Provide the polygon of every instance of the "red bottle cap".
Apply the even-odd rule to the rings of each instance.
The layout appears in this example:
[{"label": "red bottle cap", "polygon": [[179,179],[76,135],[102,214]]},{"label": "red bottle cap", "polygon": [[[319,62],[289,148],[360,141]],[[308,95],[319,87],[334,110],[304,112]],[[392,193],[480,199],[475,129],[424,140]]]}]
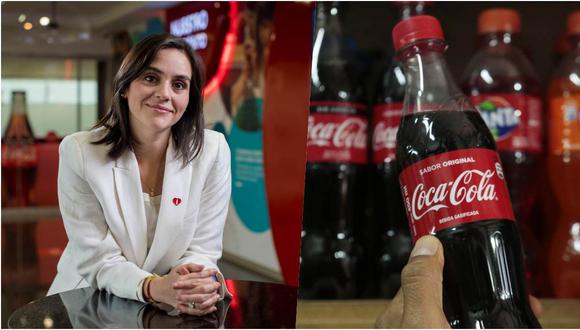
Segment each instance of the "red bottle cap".
[{"label": "red bottle cap", "polygon": [[520,16],[518,12],[514,10],[505,8],[493,8],[481,12],[478,18],[478,30],[479,34],[502,32],[519,33],[521,24],[520,20]]},{"label": "red bottle cap", "polygon": [[580,34],[580,10],[577,10],[572,13],[568,16],[567,25],[567,30],[568,34]]},{"label": "red bottle cap", "polygon": [[392,32],[394,47],[397,50],[406,45],[413,42],[424,39],[444,39],[443,31],[439,22],[435,17],[427,15],[421,15],[419,16],[414,16],[400,22],[394,27]]}]

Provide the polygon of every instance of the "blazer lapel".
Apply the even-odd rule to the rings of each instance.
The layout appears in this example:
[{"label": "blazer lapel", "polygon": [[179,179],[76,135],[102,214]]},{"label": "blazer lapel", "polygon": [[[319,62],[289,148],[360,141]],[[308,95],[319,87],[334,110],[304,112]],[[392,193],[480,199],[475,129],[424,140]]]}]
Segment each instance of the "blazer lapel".
[{"label": "blazer lapel", "polygon": [[166,159],[163,182],[161,201],[154,238],[149,252],[146,258],[143,269],[153,269],[167,252],[174,242],[176,234],[181,232],[184,218],[187,206],[192,177],[192,166],[187,166],[182,169],[182,160],[176,158],[172,137],[170,139],[166,153]]},{"label": "blazer lapel", "polygon": [[147,244],[147,226],[144,207],[138,164],[133,151],[127,151],[122,156],[117,159],[114,169],[115,187],[116,188],[117,200],[121,208],[128,237],[132,245],[136,263],[140,268],[145,261]]}]

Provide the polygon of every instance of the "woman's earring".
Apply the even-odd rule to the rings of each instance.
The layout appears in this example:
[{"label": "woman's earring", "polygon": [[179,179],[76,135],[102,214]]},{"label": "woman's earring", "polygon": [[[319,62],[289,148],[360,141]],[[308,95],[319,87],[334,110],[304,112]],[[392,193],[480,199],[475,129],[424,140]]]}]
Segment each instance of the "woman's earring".
[{"label": "woman's earring", "polygon": [[120,95],[123,99],[124,98],[126,97],[125,94],[125,93],[121,93]]}]

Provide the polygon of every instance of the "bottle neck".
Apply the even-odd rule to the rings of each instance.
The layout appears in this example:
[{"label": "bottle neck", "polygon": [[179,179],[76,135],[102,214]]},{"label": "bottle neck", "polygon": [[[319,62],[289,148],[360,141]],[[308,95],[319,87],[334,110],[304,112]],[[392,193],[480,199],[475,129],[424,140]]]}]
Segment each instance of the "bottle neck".
[{"label": "bottle neck", "polygon": [[12,95],[11,108],[11,113],[14,114],[26,114],[26,109],[25,105],[26,103],[25,98],[25,94],[21,93],[15,93]]},{"label": "bottle neck", "polygon": [[[379,88],[379,92],[375,96],[375,102],[380,103],[385,103],[402,102],[404,98],[406,85],[406,80],[402,65],[395,56],[392,60],[390,66],[384,75]],[[425,11],[426,3],[422,1],[406,1],[399,4],[399,22],[406,20],[414,16],[425,15]]]},{"label": "bottle neck", "polygon": [[318,46],[318,61],[325,61],[327,60],[332,61],[343,57],[343,52],[341,43],[342,41],[342,31],[339,16],[338,8],[334,6],[329,7],[321,6],[317,16],[317,25],[314,48]]},{"label": "bottle neck", "polygon": [[410,44],[399,50],[398,57],[404,67],[407,84],[404,103],[405,114],[428,111],[449,110],[465,110],[463,105],[458,106],[464,98],[456,84],[444,57],[444,53],[447,47],[446,43],[442,40],[438,39],[427,39]]},{"label": "bottle neck", "polygon": [[326,95],[325,97],[333,97],[339,99],[350,100],[353,96],[353,87],[350,81],[347,69],[347,62],[343,45],[343,40],[339,15],[339,7],[337,4],[323,3],[319,3],[317,18],[317,26],[313,49],[311,69],[311,75],[312,93],[322,93]]},{"label": "bottle neck", "polygon": [[480,47],[495,47],[501,45],[513,45],[515,40],[518,38],[518,34],[506,31],[496,31],[498,32],[487,33],[479,35],[479,43]]}]

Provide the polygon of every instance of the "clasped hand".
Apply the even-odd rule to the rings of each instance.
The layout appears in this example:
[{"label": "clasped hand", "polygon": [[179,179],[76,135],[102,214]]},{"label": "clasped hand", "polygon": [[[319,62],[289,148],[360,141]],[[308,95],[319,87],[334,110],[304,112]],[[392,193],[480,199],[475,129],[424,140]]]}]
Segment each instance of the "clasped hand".
[{"label": "clasped hand", "polygon": [[220,283],[216,281],[214,277],[217,273],[217,269],[205,268],[201,265],[191,263],[174,267],[170,273],[162,277],[153,279],[150,285],[150,291],[153,299],[170,305],[182,313],[199,316],[205,315],[216,311],[217,307],[215,305],[220,298],[219,291]]}]

